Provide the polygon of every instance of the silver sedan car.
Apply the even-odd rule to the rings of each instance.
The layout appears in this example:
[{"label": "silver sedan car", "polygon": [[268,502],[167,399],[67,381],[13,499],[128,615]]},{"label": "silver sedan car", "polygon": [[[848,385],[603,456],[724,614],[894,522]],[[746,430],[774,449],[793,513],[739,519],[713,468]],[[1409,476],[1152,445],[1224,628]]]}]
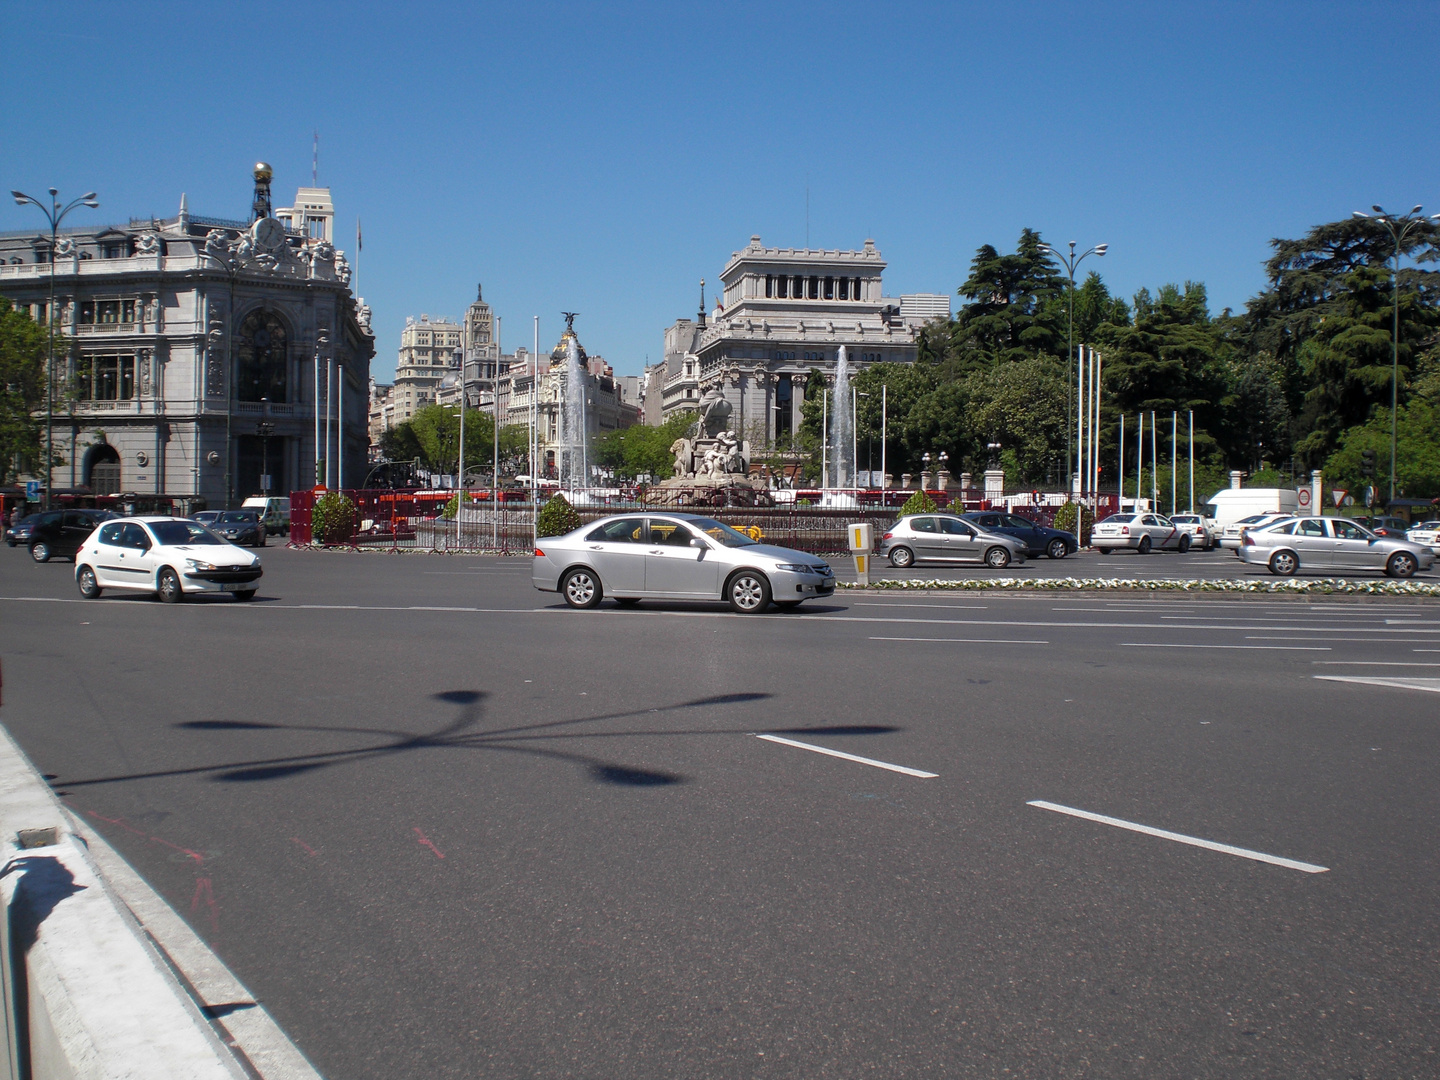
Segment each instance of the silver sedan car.
[{"label": "silver sedan car", "polygon": [[764,544],[714,519],[683,513],[631,513],[602,518],[565,535],[539,539],[532,564],[532,582],[539,591],[558,591],[572,608],[593,608],[607,595],[628,608],[643,599],[726,600],[737,613],[763,613],[772,601],[783,610],[795,609],[806,599],[833,595],[836,586],[833,571],[822,558],[795,550]]},{"label": "silver sedan car", "polygon": [[879,557],[888,558],[893,567],[906,568],[918,562],[945,561],[977,561],[996,569],[1004,568],[1012,562],[1025,562],[1027,549],[1025,542],[1019,538],[996,532],[989,532],[955,515],[935,513],[904,516],[896,521],[882,536],[877,552]]},{"label": "silver sedan car", "polygon": [[1243,562],[1267,566],[1276,576],[1291,576],[1301,569],[1329,572],[1343,570],[1378,570],[1397,578],[1408,578],[1418,570],[1431,570],[1436,557],[1427,547],[1403,540],[1380,537],[1351,520],[1337,517],[1307,517],[1278,522],[1258,529],[1248,529],[1243,535],[1238,553]]}]

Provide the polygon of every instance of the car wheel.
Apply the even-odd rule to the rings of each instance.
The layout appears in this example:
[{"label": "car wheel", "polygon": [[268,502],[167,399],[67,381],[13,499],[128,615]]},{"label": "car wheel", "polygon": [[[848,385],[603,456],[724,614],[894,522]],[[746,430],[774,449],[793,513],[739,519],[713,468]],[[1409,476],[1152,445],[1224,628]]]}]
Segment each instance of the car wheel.
[{"label": "car wheel", "polygon": [[245,590],[236,592],[232,594],[237,601],[246,602],[253,600],[256,594],[256,590]]},{"label": "car wheel", "polygon": [[51,550],[48,544],[43,541],[38,541],[31,544],[30,551],[32,558],[35,562],[42,563],[48,562],[51,556]]},{"label": "car wheel", "polygon": [[726,596],[732,609],[738,613],[751,614],[763,612],[769,606],[771,595],[768,580],[760,572],[744,570],[732,576],[726,584]]},{"label": "car wheel", "polygon": [[1151,550],[1152,545],[1150,537],[1147,535],[1141,538],[1137,548],[1137,554],[1142,555],[1147,555]]},{"label": "car wheel", "polygon": [[1183,554],[1188,553],[1191,547],[1191,538],[1189,534],[1182,534],[1179,541],[1178,548],[1178,553]]},{"label": "car wheel", "polygon": [[1268,566],[1272,574],[1284,577],[1293,576],[1299,568],[1299,559],[1294,553],[1287,551],[1280,551],[1273,554],[1269,561]]},{"label": "car wheel", "polygon": [[912,566],[914,562],[914,554],[909,548],[901,546],[893,549],[889,554],[889,561],[893,567],[903,569]]},{"label": "car wheel", "polygon": [[261,548],[265,548],[267,544],[266,534],[262,533],[259,537],[255,546]]},{"label": "car wheel", "polygon": [[171,604],[182,602],[184,598],[184,592],[179,578],[173,569],[166,567],[159,572],[157,579],[157,591],[159,599],[164,603]]},{"label": "car wheel", "polygon": [[997,546],[989,548],[985,555],[985,564],[993,569],[1000,569],[1008,566],[1011,560],[1011,553],[1005,548]]},{"label": "car wheel", "polygon": [[1063,559],[1068,553],[1068,544],[1063,540],[1058,538],[1051,541],[1047,547],[1046,552],[1047,557],[1053,560]]},{"label": "car wheel", "polygon": [[618,605],[624,608],[633,608],[639,605],[641,598],[635,597],[621,597],[616,599]]},{"label": "car wheel", "polygon": [[1109,555],[1112,549],[1107,547],[1095,547],[1096,552],[1102,555]]},{"label": "car wheel", "polygon": [[595,607],[602,599],[603,593],[599,579],[591,570],[581,568],[570,571],[565,577],[561,589],[563,595],[568,605],[574,608],[584,609]]},{"label": "car wheel", "polygon": [[87,566],[82,566],[77,576],[78,587],[83,598],[94,599],[100,597],[102,590],[98,585],[96,577],[92,569]]},{"label": "car wheel", "polygon": [[801,601],[797,600],[789,600],[787,601],[776,601],[775,604],[778,609],[788,612],[796,610],[800,607]]},{"label": "car wheel", "polygon": [[1417,561],[1409,552],[1400,551],[1393,554],[1386,563],[1386,572],[1389,576],[1397,578],[1407,578],[1413,575],[1418,568]]}]

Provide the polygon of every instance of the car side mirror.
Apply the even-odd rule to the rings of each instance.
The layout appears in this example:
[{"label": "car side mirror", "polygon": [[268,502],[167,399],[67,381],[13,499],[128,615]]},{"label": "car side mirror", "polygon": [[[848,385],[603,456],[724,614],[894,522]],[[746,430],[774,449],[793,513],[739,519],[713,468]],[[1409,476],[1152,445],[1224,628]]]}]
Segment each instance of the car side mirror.
[{"label": "car side mirror", "polygon": [[689,541],[689,546],[703,550],[707,548],[707,543],[698,537],[691,537]]}]

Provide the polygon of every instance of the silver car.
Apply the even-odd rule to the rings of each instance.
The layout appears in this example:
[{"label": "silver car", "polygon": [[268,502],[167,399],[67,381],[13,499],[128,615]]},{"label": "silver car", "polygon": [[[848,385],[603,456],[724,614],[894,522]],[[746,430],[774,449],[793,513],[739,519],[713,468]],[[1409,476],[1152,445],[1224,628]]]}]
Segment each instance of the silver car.
[{"label": "silver car", "polygon": [[1217,543],[1216,536],[1208,519],[1202,515],[1191,513],[1179,513],[1170,516],[1170,522],[1191,535],[1191,547],[1207,551],[1215,547]]},{"label": "silver car", "polygon": [[996,569],[1007,567],[1012,561],[1025,562],[1027,549],[1024,540],[1001,533],[985,531],[972,522],[950,514],[935,513],[903,516],[883,534],[877,552],[879,557],[888,558],[893,567],[906,568],[918,562],[941,561],[976,561]]},{"label": "silver car", "polygon": [[605,517],[564,535],[539,539],[532,564],[532,583],[541,591],[558,591],[572,608],[594,608],[607,594],[627,608],[645,599],[726,600],[737,613],[763,613],[772,601],[783,610],[795,609],[806,599],[833,595],[836,586],[833,571],[823,559],[803,552],[762,543],[714,519],[689,514],[640,512]]},{"label": "silver car", "polygon": [[1440,556],[1440,521],[1432,520],[1414,525],[1406,533],[1406,539],[1412,543],[1428,548],[1434,553]]},{"label": "silver car", "polygon": [[1354,521],[1337,517],[1307,517],[1278,522],[1258,529],[1248,529],[1242,537],[1238,555],[1246,563],[1264,565],[1276,576],[1290,576],[1303,568],[1327,573],[1340,570],[1380,570],[1393,577],[1408,578],[1418,570],[1430,570],[1437,558],[1427,547],[1404,540],[1379,537]]},{"label": "silver car", "polygon": [[1173,550],[1184,553],[1189,551],[1192,541],[1192,532],[1181,529],[1164,516],[1156,513],[1121,513],[1108,516],[1092,526],[1091,544],[1100,554],[1109,554],[1114,548],[1134,548],[1139,555],[1147,554],[1152,550]]}]

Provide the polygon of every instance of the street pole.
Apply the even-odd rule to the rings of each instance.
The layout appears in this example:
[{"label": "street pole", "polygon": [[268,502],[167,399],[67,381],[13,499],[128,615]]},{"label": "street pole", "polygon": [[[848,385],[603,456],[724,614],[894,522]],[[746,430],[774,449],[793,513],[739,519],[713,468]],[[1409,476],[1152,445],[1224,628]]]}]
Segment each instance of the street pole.
[{"label": "street pole", "polygon": [[[1067,381],[1067,410],[1066,485],[1070,484],[1072,479],[1072,453],[1068,433],[1073,426],[1075,380],[1074,375],[1075,359],[1073,333],[1073,311],[1076,268],[1083,259],[1092,253],[1103,258],[1109,248],[1107,243],[1098,244],[1079,255],[1075,254],[1076,242],[1068,242],[1068,256],[1047,244],[1041,244],[1039,250],[1044,254],[1058,259],[1067,270],[1068,278]],[[1076,450],[1083,455],[1083,447],[1077,443]]]},{"label": "street pole", "polygon": [[1139,503],[1143,490],[1143,462],[1144,440],[1144,412],[1138,412],[1137,417],[1138,426],[1137,439],[1137,477],[1136,494],[1133,509],[1135,513],[1139,513]]},{"label": "street pole", "polygon": [[503,355],[503,347],[501,343],[501,332],[502,322],[500,316],[496,316],[496,335],[497,357],[496,365],[492,372],[492,411],[494,416],[493,437],[492,495],[491,502],[492,530],[492,550],[498,549],[498,464],[499,460],[498,437],[500,428],[498,395],[499,357]]},{"label": "street pole", "polygon": [[344,382],[344,371],[343,362],[336,363],[336,384],[337,392],[336,423],[337,427],[336,448],[336,462],[337,490],[344,491],[344,416],[343,412]]},{"label": "street pole", "polygon": [[829,489],[828,458],[828,439],[829,435],[828,422],[828,392],[823,392],[823,379],[822,382],[822,492]]},{"label": "street pole", "polygon": [[1190,513],[1195,513],[1194,484],[1194,442],[1193,419],[1193,409],[1188,412],[1188,422],[1187,426],[1189,446],[1189,497]]},{"label": "street pole", "polygon": [[1177,511],[1177,483],[1178,461],[1178,410],[1172,410],[1172,506],[1171,511],[1172,517]]},{"label": "street pole", "polygon": [[1119,426],[1117,482],[1117,502],[1116,513],[1123,513],[1124,460],[1125,432],[1125,417],[1122,411],[1119,420]]},{"label": "street pole", "polygon": [[92,191],[72,201],[62,209],[57,197],[58,189],[51,187],[49,191],[50,203],[48,207],[36,199],[13,189],[11,194],[17,205],[34,205],[46,216],[51,228],[51,244],[49,250],[49,299],[46,313],[48,330],[46,382],[46,432],[44,509],[51,508],[51,490],[53,475],[54,342],[55,334],[55,280],[59,225],[71,211],[81,205],[91,208],[98,208],[97,194]]},{"label": "street pole", "polygon": [[888,435],[887,398],[888,386],[882,383],[882,436],[881,505],[886,505],[886,494],[888,487],[886,465],[886,440]]},{"label": "street pole", "polygon": [[1150,419],[1152,462],[1152,489],[1151,512],[1157,512],[1158,504],[1158,448],[1156,413],[1152,409]]},{"label": "street pole", "polygon": [[1077,456],[1074,482],[1078,489],[1077,498],[1083,507],[1085,496],[1085,452],[1086,446],[1084,438],[1085,416],[1088,410],[1085,394],[1085,367],[1083,354],[1076,365],[1077,371],[1076,396],[1078,407],[1075,411],[1076,429],[1075,428]]},{"label": "street pole", "polygon": [[314,481],[314,485],[325,487],[325,478],[321,473],[322,452],[320,402],[319,365],[322,352],[328,343],[328,332],[322,328],[317,332],[313,359],[313,378],[314,400],[313,414],[314,422]]},{"label": "street pole", "polygon": [[1399,217],[1386,213],[1380,206],[1374,205],[1374,216],[1358,211],[1354,212],[1353,217],[1376,221],[1390,234],[1394,242],[1394,264],[1392,272],[1392,436],[1391,441],[1389,498],[1392,503],[1396,494],[1397,419],[1398,405],[1398,339],[1399,333],[1398,280],[1403,244],[1415,230],[1429,222],[1440,221],[1440,214],[1432,215],[1427,219],[1419,216],[1423,207],[1416,204],[1408,214]]}]

